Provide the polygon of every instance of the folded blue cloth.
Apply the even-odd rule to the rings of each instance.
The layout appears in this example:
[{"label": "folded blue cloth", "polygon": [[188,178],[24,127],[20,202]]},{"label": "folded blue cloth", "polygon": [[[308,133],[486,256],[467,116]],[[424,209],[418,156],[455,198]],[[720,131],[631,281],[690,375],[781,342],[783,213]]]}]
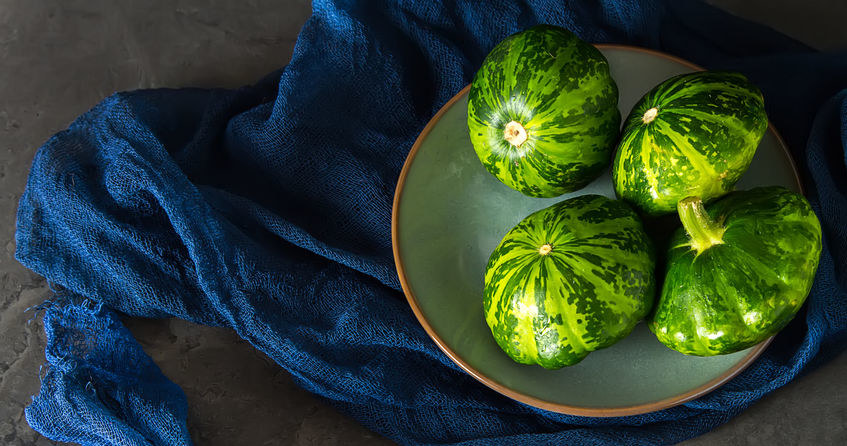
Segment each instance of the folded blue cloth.
[{"label": "folded blue cloth", "polygon": [[[47,142],[36,155],[18,213],[16,258],[56,286],[56,297],[44,306],[48,371],[26,415],[31,426],[48,438],[90,445],[188,444],[185,395],[159,371],[116,316],[172,317],[231,328],[291,373],[297,382],[378,433],[405,444],[617,444],[670,443],[693,437],[724,423],[757,400],[843,349],[847,330],[847,90],[847,55],[820,54],[768,29],[731,17],[697,1],[584,0],[564,2],[315,0],[313,14],[301,32],[291,64],[253,86],[235,90],[182,89],[137,91],[112,95]],[[743,71],[762,88],[770,117],[794,151],[809,199],[823,224],[824,250],[815,284],[804,310],[749,369],[721,388],[697,400],[655,413],[612,419],[587,418],[550,413],[514,402],[477,383],[441,353],[416,321],[401,292],[392,259],[390,228],[392,196],[400,168],[418,132],[442,105],[468,83],[487,51],[505,36],[538,23],[552,23],[571,29],[586,41],[625,43],[660,49],[711,68]]]}]

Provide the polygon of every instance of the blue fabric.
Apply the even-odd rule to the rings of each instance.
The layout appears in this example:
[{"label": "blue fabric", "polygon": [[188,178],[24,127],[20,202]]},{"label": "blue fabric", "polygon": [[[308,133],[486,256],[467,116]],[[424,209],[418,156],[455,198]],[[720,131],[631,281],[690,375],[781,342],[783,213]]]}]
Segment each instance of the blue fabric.
[{"label": "blue fabric", "polygon": [[[302,30],[290,65],[252,86],[236,90],[147,90],[112,95],[47,142],[36,155],[18,213],[17,259],[55,284],[57,295],[44,309],[48,367],[40,392],[26,412],[29,425],[49,438],[95,445],[188,444],[185,395],[162,375],[123,326],[118,316],[177,317],[204,324],[230,327],[288,371],[302,385],[377,432],[404,444],[625,444],[670,443],[693,437],[725,422],[756,401],[843,349],[847,324],[847,91],[847,54],[819,54],[779,34],[692,1],[591,0],[560,2],[315,0],[313,15]],[[763,90],[769,115],[794,150],[809,198],[823,225],[824,249],[815,285],[804,309],[754,365],[723,387],[695,401],[660,412],[614,419],[583,418],[546,412],[511,401],[476,382],[439,351],[414,318],[401,293],[392,260],[389,219],[396,177],[417,134],[439,107],[466,85],[488,50],[504,37],[539,22],[566,26],[587,41],[625,43],[663,50],[711,68],[743,71]]]}]

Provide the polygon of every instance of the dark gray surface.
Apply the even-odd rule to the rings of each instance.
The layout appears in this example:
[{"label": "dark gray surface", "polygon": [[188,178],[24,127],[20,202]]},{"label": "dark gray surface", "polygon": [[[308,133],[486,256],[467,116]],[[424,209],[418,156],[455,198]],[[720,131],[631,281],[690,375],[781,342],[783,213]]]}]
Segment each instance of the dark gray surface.
[{"label": "dark gray surface", "polygon": [[[44,280],[13,261],[14,214],[35,149],[52,134],[66,127],[71,120],[114,91],[147,87],[212,86],[232,87],[251,82],[288,62],[297,33],[310,11],[307,0],[222,2],[160,0],[143,2],[0,0],[0,445],[54,445],[28,428],[22,410],[38,389],[38,367],[44,362],[42,325],[24,310],[49,296]],[[189,427],[197,445],[266,444],[324,445],[390,444],[294,385],[282,369],[227,330],[202,327],[176,320],[153,321],[135,320],[127,323],[164,372],[185,390],[189,404]],[[847,444],[847,353],[769,396],[721,428],[687,443],[693,445],[732,444]],[[819,49],[847,48],[847,3],[838,0],[772,1],[713,0],[736,14],[770,25]]]}]

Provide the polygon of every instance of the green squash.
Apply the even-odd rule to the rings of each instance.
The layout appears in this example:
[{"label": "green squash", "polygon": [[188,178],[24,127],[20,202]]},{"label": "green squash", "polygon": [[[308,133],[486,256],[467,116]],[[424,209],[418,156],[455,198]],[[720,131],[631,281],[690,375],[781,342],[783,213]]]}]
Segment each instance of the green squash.
[{"label": "green squash", "polygon": [[780,187],[763,187],[731,194],[705,209],[700,199],[693,197],[679,201],[679,215],[684,227],[677,231],[673,237],[668,257],[668,264],[661,296],[649,327],[661,342],[670,348],[689,355],[708,356],[735,352],[760,343],[786,326],[804,302],[812,285],[821,252],[821,229],[818,219],[804,197]]},{"label": "green squash", "polygon": [[498,345],[517,363],[538,364],[550,370],[578,363],[592,351],[610,346],[629,334],[638,321],[646,316],[652,305],[655,289],[653,248],[638,216],[626,203],[597,195],[585,195],[564,201],[534,213],[524,219],[509,232],[491,255],[486,269],[483,305],[485,318]]},{"label": "green squash", "polygon": [[487,170],[507,186],[533,197],[553,197],[581,188],[600,175],[609,164],[620,126],[620,115],[617,107],[618,89],[609,72],[608,62],[596,48],[582,41],[565,29],[548,25],[539,25],[506,38],[488,54],[473,80],[469,95],[468,120],[470,139],[479,158]]},{"label": "green squash", "polygon": [[708,202],[729,192],[748,168],[768,123],[761,92],[741,74],[729,72],[713,72],[705,71],[677,76],[665,81],[646,94],[635,106],[626,120],[613,165],[613,181],[617,195],[647,214],[654,216],[675,211],[678,200],[694,195]]}]

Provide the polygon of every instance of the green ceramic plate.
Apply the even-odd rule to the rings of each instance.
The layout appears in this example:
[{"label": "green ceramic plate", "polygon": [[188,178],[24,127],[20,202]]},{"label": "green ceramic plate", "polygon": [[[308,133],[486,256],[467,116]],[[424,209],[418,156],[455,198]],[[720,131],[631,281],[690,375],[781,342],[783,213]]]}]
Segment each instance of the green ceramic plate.
[{"label": "green ceramic plate", "polygon": [[[423,131],[409,154],[398,182],[393,211],[393,237],[395,261],[406,296],[421,324],[442,350],[461,367],[484,384],[516,400],[548,410],[584,416],[619,416],[650,412],[688,401],[716,388],[740,372],[762,352],[768,342],[734,354],[706,358],[685,356],[661,345],[642,322],[631,335],[608,349],[593,352],[578,365],[554,371],[515,363],[498,348],[483,318],[482,299],[484,269],[489,255],[509,229],[532,212],[572,196],[592,193],[614,197],[612,182],[608,172],[580,191],[552,199],[530,198],[508,188],[485,171],[470,144],[466,122],[468,87],[444,106]],[[652,87],[671,76],[700,69],[693,64],[660,53],[630,47],[601,46],[620,91],[620,109],[624,118],[638,99]],[[749,170],[737,186],[742,189],[763,185],[781,185],[799,191],[798,177],[784,144],[771,126],[761,143]]]}]

